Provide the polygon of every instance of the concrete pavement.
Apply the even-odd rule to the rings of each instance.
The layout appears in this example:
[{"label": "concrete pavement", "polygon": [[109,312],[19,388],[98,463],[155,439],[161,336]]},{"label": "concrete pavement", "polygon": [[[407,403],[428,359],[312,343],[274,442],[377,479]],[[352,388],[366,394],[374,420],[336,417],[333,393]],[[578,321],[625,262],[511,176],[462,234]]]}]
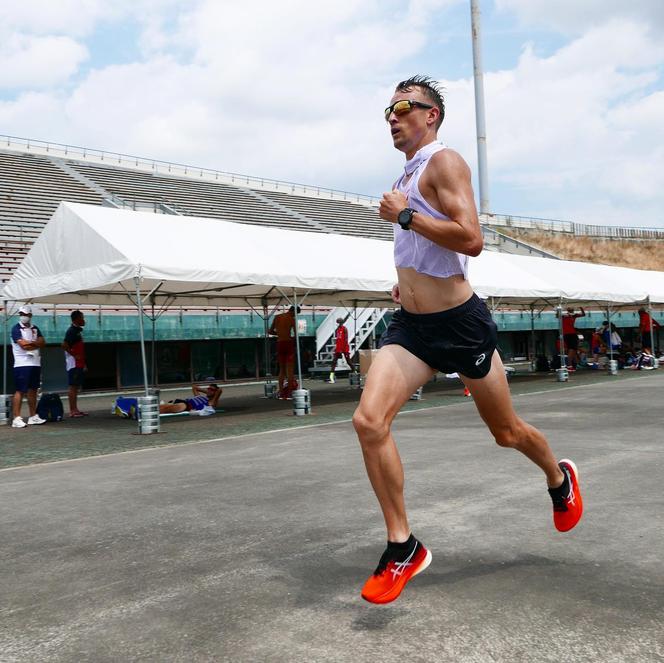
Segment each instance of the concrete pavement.
[{"label": "concrete pavement", "polygon": [[470,402],[400,414],[395,427],[406,472],[407,502],[414,532],[434,553],[430,569],[412,581],[395,604],[374,607],[360,600],[359,589],[382,553],[385,537],[379,510],[366,478],[355,435],[347,422],[294,430],[0,471],[0,661],[452,661],[572,661],[633,662],[664,661],[664,565],[662,558],[664,451],[664,371],[636,380],[616,380],[514,396],[518,411],[547,434],[556,454],[573,458],[579,467],[586,508],[584,519],[572,533],[558,534],[551,525],[551,507],[542,476],[522,455],[494,445]]}]

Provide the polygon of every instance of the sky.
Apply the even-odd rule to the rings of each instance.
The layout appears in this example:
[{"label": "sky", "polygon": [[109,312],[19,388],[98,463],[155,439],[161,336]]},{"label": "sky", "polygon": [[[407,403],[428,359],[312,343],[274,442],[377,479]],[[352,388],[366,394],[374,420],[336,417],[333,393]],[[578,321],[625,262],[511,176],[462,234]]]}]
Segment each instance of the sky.
[{"label": "sky", "polygon": [[[476,144],[469,0],[336,0],[332,2],[253,0],[26,0],[0,3],[0,134],[89,147],[233,172],[380,196],[398,176],[405,157],[394,149],[383,115],[396,83],[415,73],[431,75],[445,88],[446,118],[438,137],[468,160],[476,184]],[[558,219],[595,224],[664,227],[664,2],[660,0],[480,0],[486,114],[490,210],[495,213]]]}]

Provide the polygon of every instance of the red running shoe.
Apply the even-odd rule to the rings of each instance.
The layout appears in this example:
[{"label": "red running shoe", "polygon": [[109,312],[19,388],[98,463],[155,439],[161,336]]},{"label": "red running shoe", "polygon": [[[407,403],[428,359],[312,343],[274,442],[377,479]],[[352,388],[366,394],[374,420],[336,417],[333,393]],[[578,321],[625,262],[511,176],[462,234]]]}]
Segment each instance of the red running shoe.
[{"label": "red running shoe", "polygon": [[428,567],[432,559],[431,553],[413,536],[413,548],[400,560],[394,558],[395,554],[389,547],[384,552],[374,573],[366,582],[361,592],[362,598],[371,603],[384,604],[395,600],[400,594],[408,581]]},{"label": "red running shoe", "polygon": [[554,524],[557,530],[563,532],[571,530],[580,521],[583,511],[583,503],[578,480],[578,471],[575,464],[571,460],[563,459],[559,462],[559,466],[565,475],[565,479],[559,488],[549,490],[553,503],[553,514]]}]

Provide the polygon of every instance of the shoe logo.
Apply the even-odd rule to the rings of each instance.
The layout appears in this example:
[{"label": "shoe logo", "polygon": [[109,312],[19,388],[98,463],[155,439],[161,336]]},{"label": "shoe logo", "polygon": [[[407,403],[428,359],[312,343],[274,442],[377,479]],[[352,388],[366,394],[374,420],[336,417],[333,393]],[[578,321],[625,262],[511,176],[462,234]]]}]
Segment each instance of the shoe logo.
[{"label": "shoe logo", "polygon": [[401,562],[393,562],[393,567],[389,570],[392,574],[392,580],[396,580],[396,578],[402,575],[408,566],[411,566],[412,564],[411,560],[417,549],[417,542],[412,551],[406,559]]},{"label": "shoe logo", "polygon": [[487,354],[483,353],[479,355],[475,363],[476,366],[478,366],[486,359],[486,355]]},{"label": "shoe logo", "polygon": [[564,468],[564,471],[568,478],[570,488],[569,493],[567,499],[571,505],[575,505],[575,496],[573,486],[572,478],[571,474],[567,468]]}]

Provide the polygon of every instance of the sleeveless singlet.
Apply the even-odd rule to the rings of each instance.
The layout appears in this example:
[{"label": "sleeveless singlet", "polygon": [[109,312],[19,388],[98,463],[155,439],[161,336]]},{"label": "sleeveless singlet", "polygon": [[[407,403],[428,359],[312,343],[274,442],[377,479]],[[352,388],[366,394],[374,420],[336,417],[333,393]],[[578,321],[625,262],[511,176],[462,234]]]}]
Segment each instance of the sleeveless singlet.
[{"label": "sleeveless singlet", "polygon": [[[461,273],[467,279],[468,256],[456,252],[440,246],[412,230],[404,230],[396,222],[393,226],[394,234],[394,256],[396,268],[412,268],[421,273],[436,277],[444,278]],[[395,188],[405,194],[410,208],[444,222],[450,219],[426,203],[418,187],[419,180],[433,154],[446,148],[440,141],[434,141],[420,149],[405,165],[405,171],[395,184]],[[410,179],[404,184],[404,179],[410,175]]]}]

